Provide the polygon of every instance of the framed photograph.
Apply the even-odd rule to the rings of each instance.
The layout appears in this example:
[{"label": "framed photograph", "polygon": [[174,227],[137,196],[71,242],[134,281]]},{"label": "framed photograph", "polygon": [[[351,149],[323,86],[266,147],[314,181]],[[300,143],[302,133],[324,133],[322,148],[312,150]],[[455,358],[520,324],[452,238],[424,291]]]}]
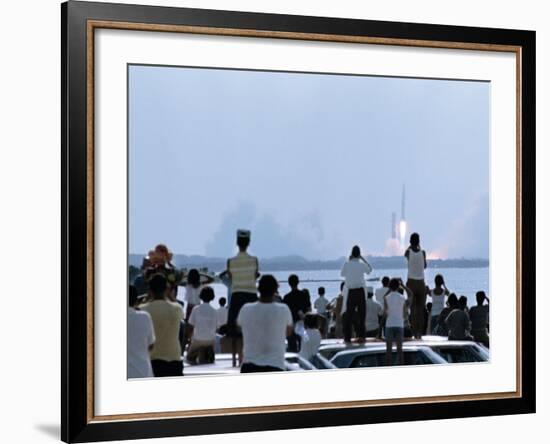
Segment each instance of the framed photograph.
[{"label": "framed photograph", "polygon": [[528,31],[69,1],[62,5],[62,440],[81,442],[528,413],[535,412],[535,31]]}]

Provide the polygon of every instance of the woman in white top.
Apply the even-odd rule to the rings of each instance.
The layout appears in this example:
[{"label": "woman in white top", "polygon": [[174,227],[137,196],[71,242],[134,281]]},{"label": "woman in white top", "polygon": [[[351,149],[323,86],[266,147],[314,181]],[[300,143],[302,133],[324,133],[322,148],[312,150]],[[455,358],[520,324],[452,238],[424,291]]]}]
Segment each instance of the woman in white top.
[{"label": "woman in white top", "polygon": [[188,273],[187,278],[187,282],[185,288],[185,301],[187,305],[186,309],[186,313],[185,320],[187,321],[194,307],[200,305],[200,299],[199,297],[201,288],[200,275],[197,269],[191,269]]},{"label": "woman in white top", "polygon": [[187,282],[185,288],[185,302],[187,303],[185,320],[187,321],[194,307],[201,304],[200,295],[201,290],[203,285],[207,285],[213,282],[215,280],[208,275],[202,274],[196,269],[190,269],[188,273],[186,278]]},{"label": "woman in white top", "polygon": [[431,319],[431,333],[434,334],[437,330],[438,319],[442,311],[445,307],[446,297],[450,294],[444,282],[443,276],[441,274],[437,274],[434,279],[435,287],[430,292],[430,296],[432,300]]},{"label": "woman in white top", "polygon": [[408,272],[407,287],[412,291],[413,295],[411,307],[411,327],[413,336],[417,339],[421,339],[424,328],[425,308],[427,295],[424,277],[424,271],[427,266],[426,253],[420,246],[420,238],[418,233],[412,233],[410,237],[410,244],[405,253],[408,263]]},{"label": "woman in white top", "polygon": [[[386,345],[386,365],[392,365],[392,352],[393,342],[397,343],[396,344],[399,365],[404,365],[404,357],[402,347],[403,342],[406,312],[412,296],[412,291],[402,283],[401,279],[397,278],[392,278],[389,283],[389,288],[387,293],[384,298],[384,312],[386,319],[385,335]],[[407,292],[407,297],[402,293]]]}]

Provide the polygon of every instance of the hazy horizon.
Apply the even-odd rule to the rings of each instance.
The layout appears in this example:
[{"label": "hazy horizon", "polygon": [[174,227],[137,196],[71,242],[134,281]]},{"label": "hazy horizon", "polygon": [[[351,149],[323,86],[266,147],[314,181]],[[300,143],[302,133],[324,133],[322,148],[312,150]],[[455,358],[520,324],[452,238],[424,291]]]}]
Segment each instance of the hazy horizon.
[{"label": "hazy horizon", "polygon": [[401,216],[401,189],[406,185],[406,217],[409,233],[416,230],[421,236],[421,244],[430,257],[487,259],[489,255],[489,146],[490,82],[481,82],[204,69],[143,66],[129,66],[129,251],[142,255],[159,243],[166,243],[175,254],[227,257],[235,252],[235,229],[248,227],[252,232],[250,251],[262,257],[297,255],[314,261],[347,257],[352,245],[359,244],[365,255],[382,256],[397,252],[390,239],[392,211]]},{"label": "hazy horizon", "polygon": [[[311,262],[316,261],[326,262],[344,259],[345,260],[350,255],[343,255],[336,257],[328,257],[323,259],[313,258],[309,259],[303,256],[296,254],[288,254],[290,255],[276,256],[258,256],[258,258],[268,260],[297,257],[304,259]],[[464,260],[465,261],[489,261],[489,258],[477,257],[457,257],[435,258],[432,257],[427,260],[456,261]],[[227,259],[227,256],[210,256],[198,254],[188,254],[172,251],[174,256],[198,257],[202,257],[210,259]],[[386,255],[366,254],[365,257],[369,257],[389,259],[401,258],[405,255]],[[141,252],[129,252],[129,256],[145,256],[149,251],[143,251]],[[253,249],[249,248],[250,254],[255,254]],[[235,253],[239,250],[235,247],[233,253]]]}]

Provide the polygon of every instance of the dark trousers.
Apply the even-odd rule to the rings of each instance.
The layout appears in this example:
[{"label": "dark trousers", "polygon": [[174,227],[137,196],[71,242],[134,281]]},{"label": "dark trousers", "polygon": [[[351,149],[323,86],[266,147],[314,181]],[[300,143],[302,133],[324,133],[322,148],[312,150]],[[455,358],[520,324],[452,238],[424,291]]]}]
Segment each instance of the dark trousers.
[{"label": "dark trousers", "polygon": [[408,279],[407,282],[407,287],[411,290],[413,294],[411,306],[411,315],[410,317],[412,334],[415,338],[420,339],[424,331],[426,311],[425,307],[426,305],[426,288],[424,280]]},{"label": "dark trousers", "polygon": [[348,294],[346,308],[343,318],[343,322],[344,338],[346,342],[350,342],[352,335],[352,326],[355,331],[356,337],[364,339],[365,337],[365,327],[366,305],[366,297],[364,288],[351,289],[348,290]]},{"label": "dark trousers", "polygon": [[215,354],[214,347],[213,343],[209,343],[205,341],[191,341],[189,348],[187,352],[186,358],[190,363],[207,364],[215,362]]},{"label": "dark trousers", "polygon": [[151,360],[152,367],[154,376],[157,377],[182,376],[183,376],[183,361],[173,361],[155,360]]},{"label": "dark trousers", "polygon": [[241,367],[241,373],[245,373],[266,372],[283,371],[283,369],[277,368],[279,367],[267,366],[262,366],[251,363],[243,363]]},{"label": "dark trousers", "polygon": [[328,326],[329,322],[328,317],[327,315],[318,314],[318,326],[321,333],[322,338],[326,338],[328,333]]},{"label": "dark trousers", "polygon": [[228,312],[227,325],[228,335],[233,336],[238,336],[239,329],[237,327],[236,323],[238,315],[241,309],[246,303],[255,302],[258,300],[256,293],[240,292],[233,292],[232,294],[230,303],[228,308]]},{"label": "dark trousers", "polygon": [[297,352],[300,350],[301,342],[301,337],[293,331],[290,336],[287,337],[287,348],[288,352]]}]

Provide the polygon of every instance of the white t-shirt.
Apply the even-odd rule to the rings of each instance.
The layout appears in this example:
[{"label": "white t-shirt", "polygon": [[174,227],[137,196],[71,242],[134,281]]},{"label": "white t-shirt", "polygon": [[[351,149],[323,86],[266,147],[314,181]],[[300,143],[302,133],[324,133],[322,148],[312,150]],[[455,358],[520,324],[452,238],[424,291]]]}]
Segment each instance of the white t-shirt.
[{"label": "white t-shirt", "polygon": [[320,345],[321,341],[321,332],[317,329],[305,329],[301,337],[301,345],[299,355],[306,359],[309,359],[316,354]]},{"label": "white t-shirt", "polygon": [[370,274],[372,268],[367,264],[358,259],[354,258],[344,263],[343,267],[341,271],[341,276],[345,278],[345,284],[348,289],[355,289],[360,288],[365,286],[364,276]]},{"label": "white t-shirt", "polygon": [[407,298],[403,295],[396,291],[394,291],[389,293],[386,297],[387,310],[386,327],[404,327],[404,308]]},{"label": "white t-shirt", "polygon": [[149,348],[155,341],[155,337],[153,325],[151,317],[147,312],[136,310],[132,308],[128,308],[128,330],[127,351],[128,355],[127,370],[127,378],[136,378],[153,377],[150,357]]},{"label": "white t-shirt", "polygon": [[217,310],[208,303],[202,303],[202,304],[194,307],[189,318],[189,323],[194,327],[193,332],[193,339],[203,341],[214,341],[216,336],[216,331],[218,324],[218,317]]},{"label": "white t-shirt", "polygon": [[424,280],[424,276],[425,264],[424,260],[425,258],[423,249],[417,252],[413,251],[411,247],[408,250],[408,278],[416,280]]},{"label": "white t-shirt", "polygon": [[326,308],[328,304],[328,300],[324,296],[320,296],[315,300],[314,305],[314,307],[319,314],[324,315],[326,312]]},{"label": "white t-shirt", "polygon": [[225,306],[223,307],[219,307],[217,310],[218,323],[218,327],[220,327],[226,324],[227,324],[228,314],[228,308],[229,307]]},{"label": "white t-shirt", "polygon": [[383,313],[383,309],[382,305],[372,298],[367,298],[366,303],[366,315],[365,319],[366,329],[368,331],[376,330],[379,326],[379,318]]},{"label": "white t-shirt", "polygon": [[240,311],[238,316],[237,323],[242,327],[243,341],[243,347],[244,363],[252,363],[261,366],[271,366],[283,369],[285,368],[285,363],[286,335],[287,327],[292,327],[293,323],[290,310],[286,304],[273,302],[271,303],[256,302],[245,304]]},{"label": "white t-shirt", "polygon": [[434,316],[439,315],[444,308],[445,306],[445,299],[446,295],[444,290],[442,290],[442,293],[438,295],[435,294],[433,290],[432,291],[431,289],[430,294],[432,301],[432,305],[431,316]]},{"label": "white t-shirt", "polygon": [[201,289],[201,287],[196,288],[190,285],[186,285],[185,290],[185,300],[188,304],[195,305],[200,305],[201,303],[199,296]]},{"label": "white t-shirt", "polygon": [[387,293],[389,289],[388,287],[382,287],[384,286],[381,287],[376,289],[375,292],[374,297],[377,302],[383,307],[384,303],[384,297],[386,293]]}]

